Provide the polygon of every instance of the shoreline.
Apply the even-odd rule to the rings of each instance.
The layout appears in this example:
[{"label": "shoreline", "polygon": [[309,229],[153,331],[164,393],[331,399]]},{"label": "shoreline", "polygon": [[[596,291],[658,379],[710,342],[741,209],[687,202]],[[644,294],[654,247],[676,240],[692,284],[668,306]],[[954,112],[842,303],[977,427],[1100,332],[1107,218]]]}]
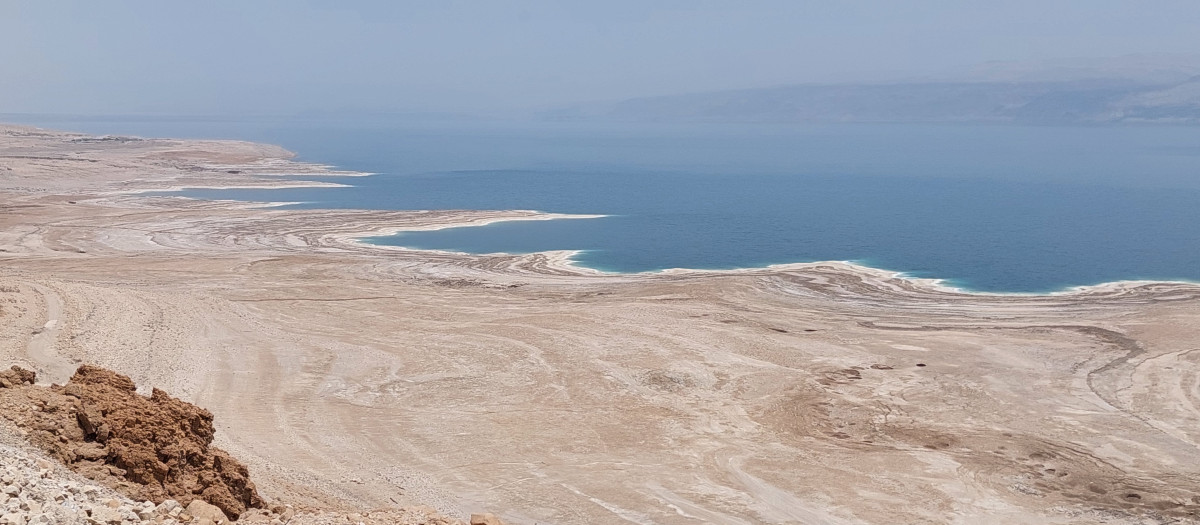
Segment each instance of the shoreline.
[{"label": "shoreline", "polygon": [[1195,343],[1200,337],[1200,286],[1126,280],[1054,294],[1006,295],[963,293],[940,282],[846,262],[793,263],[734,270],[672,270],[635,274],[601,273],[573,264],[571,250],[517,255],[474,255],[373,245],[362,240],[381,233],[567,217],[533,211],[280,209],[276,204],[116,193],[129,189],[287,183],[269,174],[305,170],[278,147],[240,143],[169,141],[91,142],[60,133],[0,128],[0,357],[54,383],[81,363],[108,368],[209,410],[216,417],[216,445],[246,464],[262,496],[280,504],[352,512],[426,504],[454,517],[493,511],[509,523],[608,523],[633,515],[646,522],[775,523],[801,521],[860,523],[1143,523],[1146,516],[1200,516],[1200,476]]},{"label": "shoreline", "polygon": [[[603,218],[611,215],[582,215],[553,213],[534,210],[500,210],[506,212],[528,212],[542,215],[528,218],[499,218],[467,223],[437,225],[432,227],[401,227],[380,229],[378,234],[345,234],[354,243],[376,249],[397,249],[412,252],[424,252],[478,257],[501,256],[554,255],[561,258],[566,269],[611,276],[629,276],[731,274],[755,273],[773,270],[802,270],[807,268],[836,265],[857,273],[880,274],[929,287],[933,289],[957,294],[1008,297],[1047,297],[1086,294],[1093,291],[1127,288],[1159,284],[1200,286],[1200,281],[1183,280],[1123,279],[1083,285],[1067,285],[1059,289],[1042,292],[1000,291],[982,291],[949,284],[950,279],[912,276],[909,271],[895,270],[862,264],[854,260],[834,260],[776,263],[759,266],[717,269],[676,267],[634,272],[610,271],[581,265],[573,257],[589,250],[551,250],[525,253],[503,252],[482,253],[458,250],[417,248],[399,245],[385,245],[367,242],[365,238],[390,236],[409,231],[433,231],[446,229],[480,227],[503,222]],[[497,210],[470,210],[480,212],[488,212]]]},{"label": "shoreline", "polygon": [[[504,252],[480,253],[452,250],[430,250],[370,243],[361,239],[393,235],[406,231],[429,231],[465,227],[479,227],[502,222],[519,221],[598,218],[611,216],[604,214],[568,214],[527,210],[410,210],[423,211],[522,214],[518,217],[497,217],[490,219],[469,219],[461,222],[421,226],[382,227],[357,233],[340,233],[333,236],[357,247],[387,250],[397,248],[416,253],[422,252],[480,257],[497,256],[542,256],[554,261],[553,268],[582,274],[630,277],[664,275],[706,275],[741,274],[775,270],[800,270],[817,266],[838,265],[852,272],[902,279],[935,291],[966,295],[1008,297],[1051,297],[1083,295],[1093,292],[1159,284],[1200,286],[1200,281],[1184,280],[1125,279],[1083,285],[1067,285],[1059,289],[1035,292],[1013,291],[981,291],[951,284],[949,279],[911,276],[909,271],[875,267],[848,260],[796,262],[727,269],[669,268],[636,272],[616,272],[581,266],[572,257],[585,250],[553,250],[521,254]],[[341,169],[331,164],[294,160],[296,154],[276,145],[234,140],[159,138],[121,135],[97,135],[51,130],[29,126],[0,124],[0,129],[13,128],[36,132],[57,133],[70,136],[75,140],[102,140],[127,139],[143,142],[163,141],[178,144],[210,144],[240,146],[270,152],[276,155],[262,158],[259,165],[236,164],[207,164],[207,168],[241,176],[247,182],[227,183],[161,185],[97,193],[92,197],[133,196],[149,193],[166,193],[190,190],[326,188],[350,187],[354,185],[327,181],[281,180],[277,177],[359,177],[377,175],[377,173]],[[296,204],[292,202],[253,201],[204,199],[179,195],[161,196],[255,209],[267,209]],[[346,209],[367,212],[385,212],[391,210]],[[311,211],[331,211],[314,207]]]},{"label": "shoreline", "polygon": [[[567,219],[601,218],[611,216],[607,214],[569,214],[528,210],[462,210],[485,213],[530,213],[538,216],[470,220],[427,227],[386,227],[354,234],[338,234],[352,244],[363,247],[470,256],[474,257],[538,255],[561,259],[556,266],[584,274],[634,277],[658,275],[694,275],[755,272],[765,270],[790,270],[823,265],[838,264],[854,271],[869,273],[880,272],[937,290],[966,295],[1024,297],[1047,297],[1086,294],[1091,291],[1159,284],[1175,284],[1200,286],[1200,280],[1121,279],[1081,285],[1066,285],[1061,288],[1045,291],[983,291],[955,285],[945,278],[912,276],[908,270],[896,270],[862,264],[852,260],[837,260],[775,263],[766,265],[719,269],[689,268],[678,267],[636,272],[609,271],[580,265],[572,257],[585,250],[551,250],[539,252],[519,253],[504,252],[482,253],[454,250],[432,250],[368,243],[363,238],[388,236],[407,231],[425,231],[484,226],[501,222]],[[126,195],[193,190],[323,188],[351,187],[354,185],[333,182],[296,180],[283,181],[269,179],[255,184],[187,185],[121,190],[110,195]],[[286,164],[308,169],[289,174],[279,173],[256,173],[251,175],[304,177],[309,176],[350,177],[373,176],[379,173],[344,170],[330,164],[288,159]],[[166,140],[182,142],[224,142],[248,144],[283,149],[276,145],[255,143],[238,140],[229,141],[208,139],[152,138],[118,135],[79,135],[94,138],[135,138],[139,140]],[[267,202],[226,199],[218,200],[172,195],[177,197],[217,203],[225,202],[242,204],[265,209],[296,204],[292,202]],[[214,167],[236,169],[237,165]],[[391,211],[354,208],[363,211]],[[296,153],[288,152],[290,158]]]}]

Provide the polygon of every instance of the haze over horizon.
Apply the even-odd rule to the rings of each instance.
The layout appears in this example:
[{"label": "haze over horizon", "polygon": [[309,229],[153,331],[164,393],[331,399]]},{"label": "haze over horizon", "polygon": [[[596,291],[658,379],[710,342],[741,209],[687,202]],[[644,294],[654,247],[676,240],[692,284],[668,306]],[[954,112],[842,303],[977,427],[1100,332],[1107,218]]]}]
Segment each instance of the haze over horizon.
[{"label": "haze over horizon", "polygon": [[882,525],[907,524],[1200,525],[1200,0],[592,0],[0,0],[0,506],[0,524],[377,525]]},{"label": "haze over horizon", "polygon": [[526,0],[500,3],[444,2],[212,2],[193,4],[134,1],[116,3],[4,1],[0,1],[0,57],[7,72],[0,77],[0,113],[93,114],[279,114],[333,111],[385,111],[487,113],[525,111],[581,102],[797,84],[939,77],[972,70],[973,65],[996,61],[1032,61],[1139,54],[1188,54],[1200,48],[1200,4],[1183,1],[1163,2],[1150,9],[1131,2],[1062,1],[1049,5],[1032,1],[980,4],[862,2],[814,5],[776,0],[749,3],[664,1],[651,4],[619,0],[598,5]]}]

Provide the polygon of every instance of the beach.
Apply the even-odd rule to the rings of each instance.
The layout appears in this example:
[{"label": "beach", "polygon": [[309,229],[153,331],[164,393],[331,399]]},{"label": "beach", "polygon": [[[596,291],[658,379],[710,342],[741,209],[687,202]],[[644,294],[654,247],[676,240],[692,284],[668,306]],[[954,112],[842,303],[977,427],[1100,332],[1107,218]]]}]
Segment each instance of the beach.
[{"label": "beach", "polygon": [[247,464],[265,499],[296,504],[360,510],[426,504],[454,517],[485,510],[516,523],[1148,523],[1195,520],[1200,510],[1200,285],[1170,282],[1117,282],[1046,295],[974,294],[842,261],[726,271],[681,270],[639,274],[604,273],[573,266],[570,252],[486,256],[372,246],[359,239],[401,231],[577,217],[528,211],[401,211],[280,209],[273,205],[141,195],[176,188],[320,186],[290,176],[354,176],[333,167],[295,162],[283,148],[243,142],[103,137],[0,125],[0,364],[34,368],[43,382],[62,382],[79,363],[104,366],[214,412],[217,444]]}]

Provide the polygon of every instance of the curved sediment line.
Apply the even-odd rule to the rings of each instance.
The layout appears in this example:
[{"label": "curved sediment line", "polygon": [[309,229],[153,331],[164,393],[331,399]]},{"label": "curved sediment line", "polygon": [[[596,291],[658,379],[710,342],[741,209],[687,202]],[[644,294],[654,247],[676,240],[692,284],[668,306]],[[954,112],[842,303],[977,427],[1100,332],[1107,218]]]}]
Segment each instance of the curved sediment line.
[{"label": "curved sediment line", "polygon": [[[607,274],[574,267],[570,251],[520,255],[473,255],[377,247],[355,239],[380,232],[547,218],[530,211],[389,211],[261,209],[258,204],[99,194],[141,187],[272,182],[229,166],[279,168],[260,159],[285,154],[244,144],[150,141],[91,148],[76,155],[94,161],[3,159],[15,172],[0,182],[6,205],[0,219],[0,335],[0,353],[21,359],[31,331],[45,323],[34,283],[53,289],[63,301],[62,354],[115,368],[148,385],[162,385],[217,413],[219,443],[249,463],[265,494],[307,503],[368,507],[427,502],[454,514],[493,509],[524,522],[607,522],[622,514],[645,522],[682,523],[697,517],[733,523],[845,520],[870,523],[1093,522],[1133,523],[1194,517],[1200,477],[1196,456],[1196,343],[1200,336],[1200,286],[1182,283],[1122,282],[1044,295],[977,294],[842,261],[723,271],[679,270],[640,274]],[[0,152],[41,157],[79,146],[68,135],[10,136],[0,130]]]}]

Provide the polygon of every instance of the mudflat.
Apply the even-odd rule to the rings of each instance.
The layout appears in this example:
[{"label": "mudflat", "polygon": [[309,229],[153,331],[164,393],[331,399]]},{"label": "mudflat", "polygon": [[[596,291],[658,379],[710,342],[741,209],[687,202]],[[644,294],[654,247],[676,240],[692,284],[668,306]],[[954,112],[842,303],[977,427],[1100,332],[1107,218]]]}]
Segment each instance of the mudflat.
[{"label": "mudflat", "polygon": [[1049,295],[975,295],[844,263],[795,264],[753,270],[607,274],[572,267],[567,253],[480,256],[376,247],[354,241],[363,235],[509,220],[564,218],[530,211],[420,211],[294,210],[256,204],[145,196],[137,193],[179,187],[272,187],[307,184],[281,175],[354,175],[295,161],[281,148],[250,143],[101,137],[0,125],[0,359],[34,369],[41,381],[63,383],[80,363],[105,367],[204,407],[216,415],[216,444],[247,464],[264,499],[351,510],[425,504],[459,517],[473,511],[495,512],[511,523],[1176,523],[1197,521],[1200,505],[1200,285],[1125,281]]}]

